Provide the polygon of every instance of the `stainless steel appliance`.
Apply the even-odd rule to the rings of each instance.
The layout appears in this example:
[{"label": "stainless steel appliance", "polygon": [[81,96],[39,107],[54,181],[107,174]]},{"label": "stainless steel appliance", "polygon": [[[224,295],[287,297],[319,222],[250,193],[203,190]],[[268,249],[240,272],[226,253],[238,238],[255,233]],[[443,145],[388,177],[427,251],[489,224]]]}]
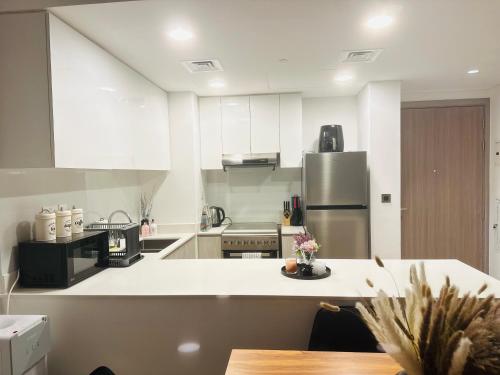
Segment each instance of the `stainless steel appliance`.
[{"label": "stainless steel appliance", "polygon": [[253,154],[226,154],[222,155],[222,163],[224,171],[229,167],[233,168],[252,167],[272,167],[274,171],[279,164],[279,153],[255,153]]},{"label": "stainless steel appliance", "polygon": [[223,258],[278,258],[279,247],[277,223],[234,223],[224,230],[222,237],[222,248]]},{"label": "stainless steel appliance", "polygon": [[308,153],[304,155],[303,170],[303,191],[305,203],[305,216],[307,228],[322,246],[317,256],[321,258],[369,258],[369,227],[368,186],[366,156],[366,152],[340,152],[338,153]]},{"label": "stainless steel appliance", "polygon": [[55,240],[46,242],[30,241],[19,243],[20,279],[21,287],[37,287],[52,288],[69,287],[101,271],[108,266],[109,255],[108,232],[85,232],[81,234],[75,234],[71,237],[58,238]]},{"label": "stainless steel appliance", "polygon": [[344,149],[344,144],[342,126],[340,125],[324,125],[320,127],[319,148],[318,152],[342,152]]},{"label": "stainless steel appliance", "polygon": [[222,207],[213,206],[211,207],[210,208],[210,215],[212,226],[213,227],[219,227],[223,224],[222,223],[226,217],[225,212]]}]

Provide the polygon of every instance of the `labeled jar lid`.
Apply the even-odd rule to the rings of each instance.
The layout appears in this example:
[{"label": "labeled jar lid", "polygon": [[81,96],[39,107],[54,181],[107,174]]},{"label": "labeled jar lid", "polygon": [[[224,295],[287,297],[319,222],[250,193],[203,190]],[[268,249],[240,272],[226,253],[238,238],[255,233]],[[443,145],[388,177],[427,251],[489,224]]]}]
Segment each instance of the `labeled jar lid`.
[{"label": "labeled jar lid", "polygon": [[37,219],[53,219],[57,216],[55,215],[57,214],[46,211],[48,212],[41,212],[36,214],[35,217]]},{"label": "labeled jar lid", "polygon": [[83,213],[83,209],[79,208],[73,208],[71,211],[72,214],[79,214]]},{"label": "labeled jar lid", "polygon": [[61,210],[56,212],[56,216],[66,216],[71,215],[71,211],[69,210]]}]

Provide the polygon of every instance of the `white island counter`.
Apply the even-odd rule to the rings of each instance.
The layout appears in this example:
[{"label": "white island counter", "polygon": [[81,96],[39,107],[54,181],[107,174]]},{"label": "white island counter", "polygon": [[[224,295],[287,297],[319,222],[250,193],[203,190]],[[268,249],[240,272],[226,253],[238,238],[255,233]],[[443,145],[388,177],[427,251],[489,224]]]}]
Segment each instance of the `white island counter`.
[{"label": "white island counter", "polygon": [[[351,304],[361,297],[371,297],[375,292],[365,284],[366,277],[388,292],[398,295],[389,275],[371,260],[325,260],[334,273],[329,278],[311,281],[295,280],[284,277],[279,273],[284,260],[162,260],[155,254],[147,254],[144,259],[128,268],[106,270],[70,288],[61,290],[16,290],[11,299],[11,312],[15,314],[48,314],[50,319],[53,348],[49,358],[50,375],[87,375],[98,366],[107,365],[120,375],[139,374],[220,375],[224,372],[232,348],[289,349],[302,350],[307,348],[311,327],[320,301],[326,300],[345,305]],[[485,282],[490,286],[488,291],[500,296],[500,282],[456,260],[426,260],[427,275],[434,291],[438,291],[446,275],[464,291],[475,291]],[[408,283],[408,268],[414,261],[385,260],[386,267],[393,273],[401,292]]]},{"label": "white island counter", "polygon": [[[33,294],[50,296],[233,296],[310,297],[319,297],[332,298],[339,301],[355,301],[362,297],[370,297],[375,295],[375,291],[364,282],[368,278],[375,283],[376,289],[383,288],[388,294],[399,295],[389,274],[372,260],[337,259],[319,260],[326,263],[332,270],[332,275],[325,279],[309,281],[289,279],[280,274],[280,269],[284,264],[283,259],[251,259],[247,260],[235,259],[196,259],[174,260],[163,259],[159,254],[145,254],[145,258],[129,268],[109,268],[86,280],[66,289],[18,289],[15,294]],[[462,292],[475,291],[485,282],[490,286],[488,290],[500,296],[500,282],[489,276],[457,260],[425,260],[428,281],[437,294],[447,274]],[[403,260],[384,260],[386,269],[391,272],[397,282],[400,293],[409,285],[409,269],[411,264],[417,264],[421,261]]]}]

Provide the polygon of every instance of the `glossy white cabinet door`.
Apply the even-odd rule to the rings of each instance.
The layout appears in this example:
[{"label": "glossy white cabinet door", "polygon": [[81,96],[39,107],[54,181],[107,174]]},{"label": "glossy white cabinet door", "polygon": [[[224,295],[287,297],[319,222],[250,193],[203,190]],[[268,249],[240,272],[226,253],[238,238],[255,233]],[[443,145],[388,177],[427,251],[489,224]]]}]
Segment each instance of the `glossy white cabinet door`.
[{"label": "glossy white cabinet door", "polygon": [[52,141],[49,100],[50,84],[47,73],[48,69],[46,22],[46,15],[43,11],[42,12],[8,13],[0,14],[0,168],[26,168],[53,167]]},{"label": "glossy white cabinet door", "polygon": [[232,97],[221,97],[222,115],[222,134],[223,154],[246,153],[251,153],[250,138],[250,121],[249,96],[234,96]]},{"label": "glossy white cabinet door", "polygon": [[291,94],[280,94],[280,168],[300,168],[302,165],[303,139],[302,134],[302,99],[301,94],[295,93]]},{"label": "glossy white cabinet door", "polygon": [[49,18],[50,31],[53,125],[55,152],[55,166],[68,168],[123,169],[143,169],[164,170],[169,168],[169,133],[167,99],[166,93],[139,74],[51,14]]},{"label": "glossy white cabinet door", "polygon": [[251,149],[252,153],[272,153],[280,151],[280,100],[279,95],[255,95],[250,97],[251,138]]},{"label": "glossy white cabinet door", "polygon": [[200,130],[201,164],[201,169],[208,170],[222,169],[222,122],[221,101],[221,97],[200,97],[199,102]]}]

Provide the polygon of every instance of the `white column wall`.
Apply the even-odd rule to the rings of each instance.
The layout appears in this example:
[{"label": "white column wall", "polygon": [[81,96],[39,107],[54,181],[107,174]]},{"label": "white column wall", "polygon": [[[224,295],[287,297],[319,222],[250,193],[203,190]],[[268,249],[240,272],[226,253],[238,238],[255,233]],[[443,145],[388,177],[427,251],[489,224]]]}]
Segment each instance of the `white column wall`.
[{"label": "white column wall", "polygon": [[491,90],[490,95],[490,168],[489,167],[490,175],[489,177],[490,185],[489,203],[490,201],[489,212],[489,274],[500,279],[500,228],[494,229],[494,225],[499,223],[500,208],[497,208],[497,200],[500,200],[500,156],[495,156],[496,150],[500,151],[500,117],[500,86],[496,86]]},{"label": "white column wall", "polygon": [[[400,142],[400,118],[401,86],[399,81],[369,82],[358,95],[358,141],[360,150],[368,150],[368,164],[370,176],[370,205],[371,249],[372,256],[377,255],[383,258],[401,258],[401,185]],[[381,203],[381,197],[383,193],[391,194],[391,203]]]},{"label": "white column wall", "polygon": [[154,191],[151,216],[158,224],[195,225],[199,222],[201,195],[201,183],[199,137],[199,125],[198,98],[193,92],[175,92],[168,94],[169,108],[170,137],[171,157],[171,169],[167,172],[141,172],[141,176],[144,192],[149,195]]}]

